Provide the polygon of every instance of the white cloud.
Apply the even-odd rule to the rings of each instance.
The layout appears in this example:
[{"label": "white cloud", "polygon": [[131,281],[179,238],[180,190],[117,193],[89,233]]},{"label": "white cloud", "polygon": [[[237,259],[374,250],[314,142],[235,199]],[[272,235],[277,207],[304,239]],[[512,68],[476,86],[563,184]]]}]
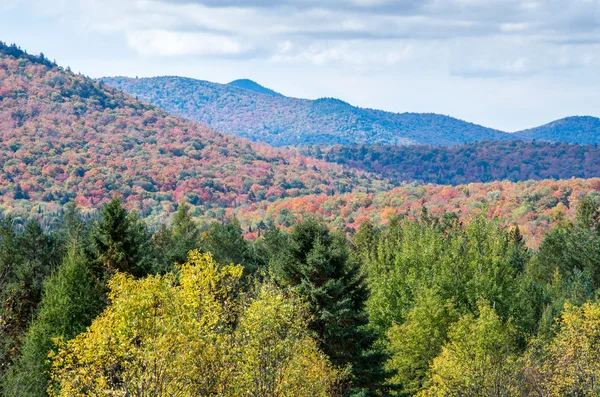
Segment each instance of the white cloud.
[{"label": "white cloud", "polygon": [[[184,55],[255,57],[274,62],[296,63],[389,66],[412,61],[416,54],[429,53],[430,57],[423,57],[420,61],[447,64],[449,74],[463,76],[514,77],[538,73],[554,68],[594,67],[598,59],[592,55],[600,41],[600,0],[281,0],[277,2],[269,0],[30,0],[38,11],[79,25],[82,30],[120,35],[131,49],[142,55],[166,57]],[[565,46],[578,48],[564,51]]]},{"label": "white cloud", "polygon": [[173,32],[161,30],[148,30],[144,31],[130,31],[126,32],[126,37],[128,45],[142,55],[147,56],[171,56],[194,55],[239,55],[250,50],[250,48],[246,48],[238,40],[217,34],[203,33]]}]

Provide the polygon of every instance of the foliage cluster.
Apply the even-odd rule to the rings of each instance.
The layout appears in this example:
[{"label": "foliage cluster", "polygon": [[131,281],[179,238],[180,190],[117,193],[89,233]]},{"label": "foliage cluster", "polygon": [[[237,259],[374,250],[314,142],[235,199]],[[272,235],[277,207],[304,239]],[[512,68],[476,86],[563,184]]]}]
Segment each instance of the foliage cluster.
[{"label": "foliage cluster", "polygon": [[296,151],[275,149],[218,133],[175,117],[93,80],[23,56],[18,58],[0,53],[0,209],[6,215],[11,212],[52,214],[60,211],[67,202],[75,201],[80,207],[92,209],[108,201],[114,194],[118,194],[144,217],[158,219],[173,211],[178,201],[185,200],[196,208],[196,214],[217,218],[224,208],[260,201],[318,193],[330,194],[383,189],[388,183],[370,178],[368,174],[345,169],[341,166],[302,156]]},{"label": "foliage cluster", "polygon": [[515,141],[497,141],[467,144],[462,146],[438,147],[417,145],[411,146],[339,146],[327,147],[310,146],[299,148],[303,154],[335,163],[370,172],[398,182],[414,181],[422,183],[430,183],[456,185],[475,182],[485,182],[505,180],[514,182],[530,180],[584,178],[598,177],[600,173],[600,149],[595,145],[576,145],[561,143],[527,142]]},{"label": "foliage cluster", "polygon": [[170,112],[226,133],[277,146],[313,145],[392,144],[411,144],[453,145],[482,140],[498,140],[513,139],[512,135],[442,115],[409,113],[392,113],[378,110],[358,108],[338,99],[326,98],[307,100],[262,93],[238,87],[179,77],[163,77],[136,79],[120,77],[102,79],[107,84]]}]

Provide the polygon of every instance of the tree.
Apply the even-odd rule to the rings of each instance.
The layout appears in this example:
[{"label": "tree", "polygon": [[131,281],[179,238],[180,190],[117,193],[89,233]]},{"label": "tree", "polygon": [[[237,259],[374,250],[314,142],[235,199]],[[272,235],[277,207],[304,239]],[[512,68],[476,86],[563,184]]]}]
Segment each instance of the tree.
[{"label": "tree", "polygon": [[174,265],[184,263],[187,258],[188,252],[198,248],[200,243],[200,231],[197,224],[193,220],[190,211],[190,206],[184,202],[180,203],[176,212],[173,217],[173,224],[172,228],[162,225],[152,238],[155,248],[155,260],[154,271],[157,273],[165,273],[175,269]]},{"label": "tree", "polygon": [[447,340],[448,328],[459,319],[453,304],[444,302],[432,291],[426,291],[418,297],[414,307],[407,316],[405,321],[402,325],[394,324],[388,332],[389,348],[392,356],[387,365],[392,370],[396,373],[392,380],[394,384],[401,385],[401,390],[405,393],[414,394],[419,391],[428,377],[431,364],[441,351]]},{"label": "tree", "polygon": [[251,245],[244,239],[242,230],[238,220],[235,218],[230,221],[225,223],[213,223],[207,232],[202,234],[200,247],[203,252],[208,252],[212,254],[217,262],[224,264],[240,264],[244,266],[245,274],[249,275],[254,273],[265,265],[263,259],[259,257]]},{"label": "tree", "polygon": [[60,252],[57,241],[42,230],[38,222],[30,221],[26,223],[22,232],[17,233],[12,219],[8,218],[0,220],[0,376],[6,372],[18,355],[21,339],[41,299],[44,279],[50,275],[60,261]]},{"label": "tree", "polygon": [[138,219],[135,213],[129,213],[122,205],[121,199],[114,198],[102,208],[99,218],[94,226],[92,233],[92,247],[91,256],[101,266],[101,270],[111,274],[118,272],[127,272],[135,276],[142,276],[148,273],[151,263],[147,255],[149,251],[149,237],[144,223]]},{"label": "tree", "polygon": [[[243,269],[238,265],[219,265],[208,255],[193,250],[178,272],[137,279],[122,273],[115,274],[110,281],[110,304],[85,332],[70,341],[61,343],[57,354],[52,356],[50,395],[70,397],[127,395],[148,396],[219,396],[244,397],[258,395],[263,391],[272,392],[272,397],[324,397],[340,383],[340,373],[332,368],[307,331],[305,311],[298,302],[271,288],[262,289],[256,296],[244,302],[237,293]],[[300,379],[312,381],[308,385]]]},{"label": "tree", "polygon": [[257,397],[268,396],[286,396],[293,397],[302,395],[327,397],[339,395],[341,387],[340,379],[343,373],[330,365],[329,360],[318,348],[315,340],[307,336],[309,313],[306,307],[294,297],[286,296],[272,286],[264,285],[260,290],[255,300],[251,302],[242,314],[234,334],[235,345],[234,352],[235,373],[231,389],[235,396],[253,396]]},{"label": "tree", "polygon": [[44,293],[37,313],[25,335],[19,357],[4,383],[6,395],[29,397],[43,397],[47,395],[48,380],[47,373],[49,366],[47,362],[49,353],[55,349],[54,339],[65,340],[73,338],[85,329],[102,309],[104,298],[104,285],[94,275],[91,268],[83,256],[79,255],[74,246],[56,273],[47,280],[44,286]]},{"label": "tree", "polygon": [[546,396],[577,396],[592,397],[600,394],[600,347],[600,303],[589,302],[579,307],[566,304],[562,316],[556,325],[558,332],[547,349],[547,357],[541,368],[545,381],[540,385]]},{"label": "tree", "polygon": [[520,391],[519,384],[520,364],[516,352],[515,331],[510,322],[504,323],[491,307],[484,303],[479,304],[479,314],[477,318],[471,314],[465,315],[454,325],[450,329],[448,343],[444,346],[440,355],[434,359],[431,371],[430,386],[420,392],[418,396],[459,397],[501,397],[518,396]]},{"label": "tree", "polygon": [[323,225],[313,220],[307,220],[295,226],[286,245],[279,239],[272,238],[281,245],[270,262],[276,278],[283,285],[293,287],[308,302],[313,318],[309,326],[318,335],[321,349],[330,357],[333,364],[338,367],[351,366],[354,391],[373,395],[382,389],[387,374],[382,367],[386,356],[374,346],[379,335],[368,324],[368,316],[365,310],[365,304],[368,294],[359,263],[351,259],[347,242],[344,236],[332,233]]}]

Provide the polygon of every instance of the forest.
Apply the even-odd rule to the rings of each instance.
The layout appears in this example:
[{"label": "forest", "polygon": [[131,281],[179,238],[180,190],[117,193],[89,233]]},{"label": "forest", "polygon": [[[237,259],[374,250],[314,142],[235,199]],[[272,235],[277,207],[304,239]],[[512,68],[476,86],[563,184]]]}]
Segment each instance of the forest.
[{"label": "forest", "polygon": [[573,222],[565,219],[548,232],[537,250],[528,249],[518,226],[506,227],[479,214],[466,223],[450,212],[435,217],[424,208],[416,219],[393,217],[384,227],[365,221],[351,237],[309,217],[284,231],[270,225],[257,240],[245,239],[238,220],[200,225],[193,218],[187,203],[181,203],[170,222],[153,231],[117,197],[99,209],[97,217],[84,217],[73,203],[51,231],[44,231],[35,220],[20,227],[7,217],[0,223],[0,375],[2,396],[410,396],[594,396],[600,394],[600,303],[596,300],[600,281],[600,211],[598,201],[589,196],[579,202]]},{"label": "forest", "polygon": [[[221,133],[177,117],[95,80],[61,67],[46,58],[0,42],[0,397],[268,397],[588,397],[600,395],[600,185],[597,146],[531,142],[485,142],[449,148],[376,146],[277,148]],[[471,141],[479,127],[438,115],[393,114],[408,131],[443,145]],[[302,102],[307,118],[332,128],[341,120],[368,125],[392,140],[403,139],[372,123],[391,114],[355,108],[337,99]],[[360,138],[362,131],[324,129],[325,139]],[[246,96],[248,81],[227,87]],[[263,102],[294,99],[257,93]],[[439,122],[455,135],[436,136]],[[293,120],[294,101],[280,117]],[[595,120],[577,120],[593,130]],[[191,84],[171,91],[182,94]],[[256,120],[247,114],[238,123]]]},{"label": "forest", "polygon": [[506,180],[513,182],[531,180],[580,178],[588,178],[600,175],[600,151],[597,145],[578,145],[563,143],[508,141],[493,141],[473,143],[459,146],[441,147],[419,145],[407,146],[371,146],[367,145],[355,146],[335,146],[329,147],[309,146],[301,147],[300,152],[305,155],[377,174],[396,182],[413,181],[428,183],[458,185],[467,183]]}]

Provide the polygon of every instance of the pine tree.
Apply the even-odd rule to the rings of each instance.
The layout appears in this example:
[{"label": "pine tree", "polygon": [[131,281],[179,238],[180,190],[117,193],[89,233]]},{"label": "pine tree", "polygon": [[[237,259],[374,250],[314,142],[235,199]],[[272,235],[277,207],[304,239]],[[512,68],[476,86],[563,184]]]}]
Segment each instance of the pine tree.
[{"label": "pine tree", "polygon": [[188,252],[198,248],[200,243],[200,230],[197,225],[193,220],[190,211],[190,206],[184,202],[180,203],[176,212],[173,217],[173,226],[170,228],[163,224],[152,238],[155,250],[155,258],[154,273],[163,274],[175,270],[174,265],[184,263],[188,257]]},{"label": "pine tree", "polygon": [[263,259],[258,256],[255,250],[244,238],[242,229],[238,220],[235,218],[226,223],[216,223],[212,224],[208,231],[203,233],[200,246],[202,251],[211,253],[216,261],[222,264],[240,264],[244,266],[244,271],[246,276],[254,273],[260,268],[264,266]]},{"label": "pine tree", "polygon": [[[382,366],[386,359],[385,355],[374,347],[378,336],[368,325],[368,316],[365,310],[365,303],[368,294],[358,262],[351,259],[345,237],[331,233],[326,227],[315,221],[311,220],[299,224],[293,229],[287,246],[279,247],[276,254],[271,261],[276,278],[284,285],[294,287],[307,301],[314,317],[309,327],[318,335],[323,350],[330,358],[333,364],[342,367],[351,365],[353,390],[354,395],[374,396],[383,391],[383,384],[387,375]],[[280,239],[273,239],[281,244]]]},{"label": "pine tree", "polygon": [[95,224],[91,237],[92,243],[91,257],[102,267],[98,270],[111,274],[117,271],[126,272],[136,276],[142,276],[149,273],[151,265],[149,258],[149,236],[144,223],[134,213],[130,213],[123,207],[120,198],[113,198],[101,211],[100,217]]},{"label": "pine tree", "polygon": [[19,358],[4,382],[4,391],[6,396],[43,397],[47,395],[48,378],[46,373],[49,368],[47,361],[49,352],[55,350],[54,338],[66,340],[74,337],[90,325],[95,316],[99,314],[104,304],[104,290],[103,283],[95,277],[90,266],[83,257],[76,252],[76,244],[73,244],[70,252],[56,273],[45,283],[43,296],[37,315],[29,327],[25,335]]}]

